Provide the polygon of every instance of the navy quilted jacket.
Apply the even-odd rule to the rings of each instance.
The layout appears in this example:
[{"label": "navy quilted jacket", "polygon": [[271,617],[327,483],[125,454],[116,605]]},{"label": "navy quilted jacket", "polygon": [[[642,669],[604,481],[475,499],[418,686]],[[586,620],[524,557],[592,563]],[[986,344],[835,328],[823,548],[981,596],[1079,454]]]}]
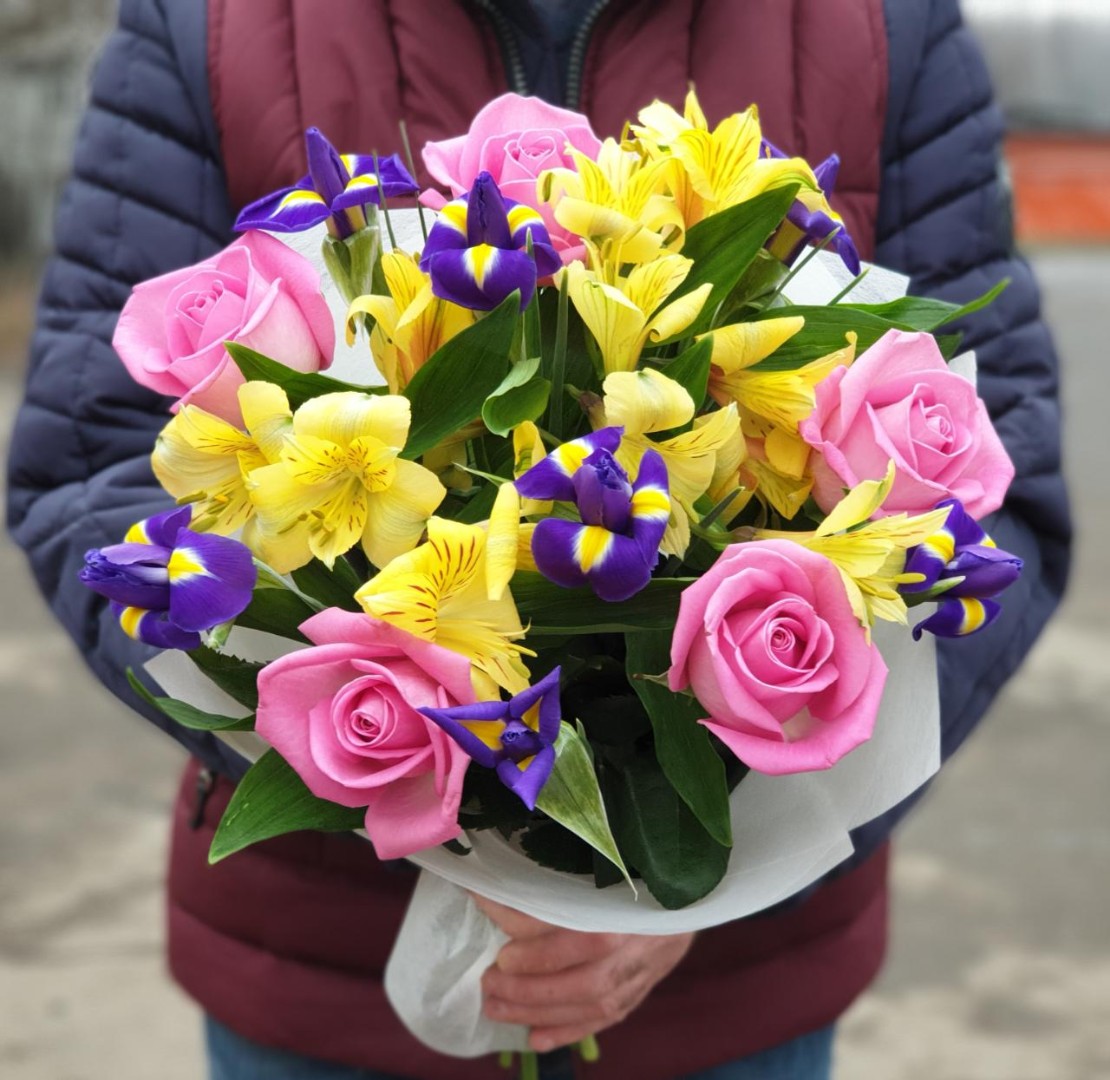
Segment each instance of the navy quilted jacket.
[{"label": "navy quilted jacket", "polygon": [[[76,580],[86,548],[117,542],[132,522],[164,507],[166,498],[151,474],[148,455],[165,418],[165,400],[133,383],[109,345],[117,315],[134,283],[206,257],[230,241],[232,220],[208,92],[204,5],[166,0],[123,0],[120,24],[93,76],[91,102],[78,137],[74,172],[58,211],[56,252],[45,273],[24,403],[18,415],[10,460],[9,526],[27,552],[42,591],[98,676],[129,705],[139,708],[124,679],[126,666],[142,664],[145,649],[125,637],[101,600]],[[911,274],[915,293],[967,300],[1007,275],[1014,283],[994,306],[966,321],[967,345],[978,351],[980,390],[1017,468],[1017,479],[991,530],[1000,545],[1025,559],[1025,575],[1007,596],[1003,618],[984,635],[940,646],[944,754],[956,748],[1024,657],[1061,596],[1067,572],[1070,526],[1060,463],[1056,360],[1031,272],[1013,252],[1007,196],[999,172],[1001,120],[978,49],[961,23],[957,0],[887,0],[890,78],[876,261]],[[186,731],[153,714],[150,718],[210,765],[235,775],[243,765],[212,736]],[[887,833],[903,807],[859,832],[859,857],[869,852]]]}]

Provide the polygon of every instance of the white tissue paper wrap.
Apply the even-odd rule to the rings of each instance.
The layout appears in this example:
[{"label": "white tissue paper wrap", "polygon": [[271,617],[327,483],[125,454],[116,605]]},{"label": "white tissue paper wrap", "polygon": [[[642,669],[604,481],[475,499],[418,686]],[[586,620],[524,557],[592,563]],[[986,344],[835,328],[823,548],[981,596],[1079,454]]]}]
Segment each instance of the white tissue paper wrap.
[{"label": "white tissue paper wrap", "polygon": [[[468,835],[472,850],[463,857],[438,846],[409,857],[422,871],[385,973],[385,990],[396,1012],[414,1035],[434,1050],[463,1058],[526,1047],[527,1029],[489,1022],[481,1012],[480,978],[507,939],[478,909],[466,889],[550,923],[580,931],[668,934],[699,930],[761,911],[805,888],[853,854],[849,831],[881,815],[927,782],[940,767],[939,705],[934,640],[928,635],[914,643],[907,628],[880,621],[872,633],[890,670],[872,738],[825,771],[779,776],[750,772],[730,796],[733,845],[726,875],[712,894],[679,911],[666,911],[642,886],[635,892],[623,883],[598,891],[591,878],[564,874],[539,866],[493,829]],[[167,650],[146,666],[166,694],[219,714],[241,716],[247,711],[197,672],[185,655]],[[837,258],[821,252],[790,283],[786,291],[794,304],[826,304],[852,280]],[[236,628],[228,639],[227,652],[263,662],[301,647],[281,637]],[[882,302],[905,294],[906,279],[875,267],[850,296],[855,302]],[[252,731],[221,734],[241,754],[255,761],[268,747]],[[952,368],[974,381],[974,357],[969,354],[952,362]],[[353,356],[332,373],[352,380]],[[406,236],[415,230],[415,215],[401,227]],[[299,238],[306,255],[311,246]]]}]

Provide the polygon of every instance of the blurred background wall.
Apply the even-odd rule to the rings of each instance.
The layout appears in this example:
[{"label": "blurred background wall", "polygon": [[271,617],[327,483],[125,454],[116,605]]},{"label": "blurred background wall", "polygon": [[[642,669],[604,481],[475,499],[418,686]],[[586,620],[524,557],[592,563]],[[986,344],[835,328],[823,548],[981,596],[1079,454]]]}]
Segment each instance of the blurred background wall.
[{"label": "blurred background wall", "polygon": [[[838,1080],[1099,1080],[1110,1077],[1110,947],[1104,899],[1110,891],[1110,789],[1105,780],[1110,667],[1110,546],[1110,495],[1105,414],[1110,392],[1103,317],[1110,291],[1110,0],[964,0],[965,13],[979,33],[1013,132],[1008,144],[1019,235],[1040,277],[1062,354],[1068,467],[1077,501],[1078,559],[1070,597],[1028,664],[898,838],[891,958],[881,982],[845,1017],[840,1040]],[[181,759],[175,745],[131,716],[88,677],[28,581],[22,555],[0,538],[0,685],[0,1077],[11,1080],[196,1080],[202,1075],[197,1015],[162,973],[160,907],[167,811]],[[114,17],[115,0],[0,0],[0,441],[5,439],[18,397],[37,264],[47,249],[54,200],[65,176],[89,64]]]}]

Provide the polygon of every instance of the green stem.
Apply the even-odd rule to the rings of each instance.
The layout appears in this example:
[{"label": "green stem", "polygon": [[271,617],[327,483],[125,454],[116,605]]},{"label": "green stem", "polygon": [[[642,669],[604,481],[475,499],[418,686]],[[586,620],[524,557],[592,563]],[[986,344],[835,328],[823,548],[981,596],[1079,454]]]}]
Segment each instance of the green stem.
[{"label": "green stem", "polygon": [[858,275],[839,293],[834,298],[827,303],[829,307],[836,305],[842,301],[847,296],[866,278],[870,271],[870,267],[867,267]]},{"label": "green stem", "polygon": [[600,1057],[600,1051],[596,1036],[590,1035],[578,1043],[578,1049],[583,1061],[589,1063],[594,1063],[598,1061]]},{"label": "green stem", "polygon": [[[402,118],[399,122],[399,128],[406,161],[410,173],[414,179],[417,173],[406,123]],[[427,244],[428,233],[424,215],[424,207],[418,201],[417,205],[419,221],[424,243]]]},{"label": "green stem", "polygon": [[534,1052],[530,1052],[521,1053],[520,1072],[520,1080],[539,1080],[539,1066],[538,1055]]},{"label": "green stem", "polygon": [[317,612],[324,610],[325,605],[300,590],[295,584],[256,557],[253,561],[259,573],[259,579],[271,582],[273,587],[281,588],[291,592]]},{"label": "green stem", "polygon": [[568,288],[568,275],[564,272],[561,276],[559,286],[556,331],[552,368],[552,384],[548,414],[548,427],[553,435],[561,441],[563,428],[563,399],[566,368],[569,299]]},{"label": "green stem", "polygon": [[380,171],[380,167],[378,154],[375,150],[372,154],[373,158],[381,213],[385,220],[388,235],[390,240],[391,248],[396,249],[397,245],[389,213]]},{"label": "green stem", "polygon": [[836,229],[827,235],[819,244],[812,246],[810,251],[797,263],[783,279],[764,306],[764,310],[770,309],[774,303],[782,294],[785,288],[818,253],[825,249],[836,235]]}]

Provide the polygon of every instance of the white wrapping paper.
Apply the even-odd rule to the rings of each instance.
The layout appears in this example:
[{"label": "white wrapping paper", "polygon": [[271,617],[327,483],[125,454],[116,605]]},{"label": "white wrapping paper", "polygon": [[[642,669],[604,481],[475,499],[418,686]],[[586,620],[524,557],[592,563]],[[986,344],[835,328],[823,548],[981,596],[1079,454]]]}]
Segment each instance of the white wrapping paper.
[{"label": "white wrapping paper", "polygon": [[[750,772],[730,797],[734,843],[724,879],[710,895],[680,911],[665,911],[642,886],[636,895],[624,884],[598,891],[590,878],[562,874],[537,865],[493,830],[471,834],[472,851],[463,857],[436,847],[410,857],[423,871],[386,971],[385,984],[390,1001],[410,1031],[433,1049],[464,1058],[523,1046],[524,1030],[494,1023],[482,1017],[479,980],[505,940],[462,890],[469,890],[556,925],[582,931],[668,934],[698,930],[760,911],[806,887],[853,853],[848,831],[880,815],[924,784],[940,766],[939,712],[934,643],[930,635],[915,643],[905,627],[879,622],[873,633],[890,671],[872,738],[826,771],[775,777]],[[203,677],[183,654],[167,650],[146,666],[166,694],[222,715],[244,715],[245,709]],[[235,655],[266,661],[300,646],[271,635],[235,629],[226,648]],[[230,732],[221,737],[252,761],[263,754],[267,744],[253,732]]]}]

